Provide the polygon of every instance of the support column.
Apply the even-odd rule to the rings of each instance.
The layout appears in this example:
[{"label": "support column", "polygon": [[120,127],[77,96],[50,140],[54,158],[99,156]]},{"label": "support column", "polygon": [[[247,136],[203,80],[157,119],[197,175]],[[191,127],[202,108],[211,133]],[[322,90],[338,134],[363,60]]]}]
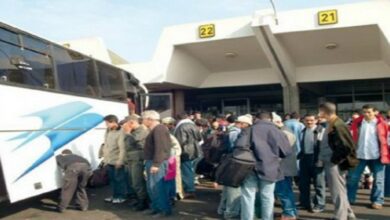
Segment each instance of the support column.
[{"label": "support column", "polygon": [[180,90],[175,90],[173,93],[173,101],[174,99],[173,108],[173,116],[175,116],[184,112],[185,110],[185,104],[184,91]]},{"label": "support column", "polygon": [[297,85],[291,86],[286,86],[283,86],[283,99],[284,109],[285,113],[294,112],[300,112],[300,103],[299,88]]}]

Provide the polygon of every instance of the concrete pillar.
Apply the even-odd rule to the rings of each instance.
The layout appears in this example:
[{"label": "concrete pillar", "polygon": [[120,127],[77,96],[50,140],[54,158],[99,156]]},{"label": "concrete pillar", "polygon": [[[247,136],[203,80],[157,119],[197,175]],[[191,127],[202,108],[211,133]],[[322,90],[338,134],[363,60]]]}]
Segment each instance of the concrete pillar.
[{"label": "concrete pillar", "polygon": [[285,113],[294,112],[300,112],[300,105],[299,88],[297,85],[291,86],[286,86],[283,86],[283,99],[284,109]]},{"label": "concrete pillar", "polygon": [[185,110],[185,104],[184,91],[180,90],[175,90],[173,93],[173,116],[177,116],[176,115],[184,112]]}]

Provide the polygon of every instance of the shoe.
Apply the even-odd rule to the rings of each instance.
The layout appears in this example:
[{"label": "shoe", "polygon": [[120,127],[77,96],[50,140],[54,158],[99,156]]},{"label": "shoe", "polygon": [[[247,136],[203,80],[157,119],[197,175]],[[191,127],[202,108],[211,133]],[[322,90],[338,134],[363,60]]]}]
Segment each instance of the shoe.
[{"label": "shoe", "polygon": [[310,212],[315,213],[319,213],[324,212],[324,207],[318,206],[313,207],[310,211]]},{"label": "shoe", "polygon": [[195,199],[196,198],[195,193],[187,193],[186,195],[185,193],[184,199]]},{"label": "shoe", "polygon": [[105,198],[104,201],[110,203],[113,201],[113,197],[107,197],[109,198]]},{"label": "shoe", "polygon": [[282,215],[280,218],[280,220],[295,220],[298,218],[294,217],[286,216]]},{"label": "shoe", "polygon": [[165,218],[173,216],[172,215],[171,211],[170,213],[164,212],[160,212],[152,216],[152,218]]},{"label": "shoe", "polygon": [[125,202],[126,200],[125,199],[117,198],[115,199],[113,199],[112,202],[114,204],[120,204]]},{"label": "shoe", "polygon": [[145,210],[143,213],[143,214],[148,215],[152,215],[152,216],[157,214],[160,213],[159,211],[155,210]]},{"label": "shoe", "polygon": [[301,204],[299,204],[295,207],[299,210],[309,210],[312,208],[309,206],[305,206]]},{"label": "shoe", "polygon": [[88,211],[88,207],[85,207],[81,208],[80,206],[80,211],[84,212],[87,211]]},{"label": "shoe", "polygon": [[58,213],[64,213],[64,209],[59,207],[57,207],[56,210]]},{"label": "shoe", "polygon": [[373,203],[371,206],[372,209],[381,210],[383,207],[381,204]]},{"label": "shoe", "polygon": [[148,209],[149,207],[148,203],[144,202],[143,203],[139,203],[135,206],[134,206],[133,210],[138,212],[143,211]]},{"label": "shoe", "polygon": [[129,202],[129,206],[132,207],[134,207],[138,205],[139,204],[138,200],[134,199],[131,199]]}]

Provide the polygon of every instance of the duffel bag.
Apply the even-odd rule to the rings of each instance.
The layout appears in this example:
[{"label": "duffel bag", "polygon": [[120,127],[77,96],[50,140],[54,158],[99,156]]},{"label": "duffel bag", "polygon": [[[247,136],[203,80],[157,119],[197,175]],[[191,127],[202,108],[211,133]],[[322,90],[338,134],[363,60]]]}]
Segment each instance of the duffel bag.
[{"label": "duffel bag", "polygon": [[100,187],[105,186],[109,184],[108,172],[106,167],[101,163],[96,170],[93,171],[91,176],[88,182],[88,186],[93,187]]}]

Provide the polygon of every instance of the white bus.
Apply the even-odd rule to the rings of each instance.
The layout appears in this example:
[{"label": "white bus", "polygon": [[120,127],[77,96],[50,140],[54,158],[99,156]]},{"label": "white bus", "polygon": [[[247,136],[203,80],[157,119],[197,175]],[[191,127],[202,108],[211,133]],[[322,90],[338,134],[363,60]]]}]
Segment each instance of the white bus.
[{"label": "white bus", "polygon": [[61,174],[55,162],[55,155],[59,154],[65,148],[71,149],[74,153],[81,155],[88,159],[95,168],[98,164],[98,150],[103,141],[105,127],[102,119],[105,115],[112,114],[122,118],[128,115],[128,97],[138,107],[139,95],[144,92],[139,82],[132,74],[106,63],[97,60],[2,23],[0,23],[0,165],[0,199],[7,199],[12,203],[18,201],[57,189],[61,187]]}]

